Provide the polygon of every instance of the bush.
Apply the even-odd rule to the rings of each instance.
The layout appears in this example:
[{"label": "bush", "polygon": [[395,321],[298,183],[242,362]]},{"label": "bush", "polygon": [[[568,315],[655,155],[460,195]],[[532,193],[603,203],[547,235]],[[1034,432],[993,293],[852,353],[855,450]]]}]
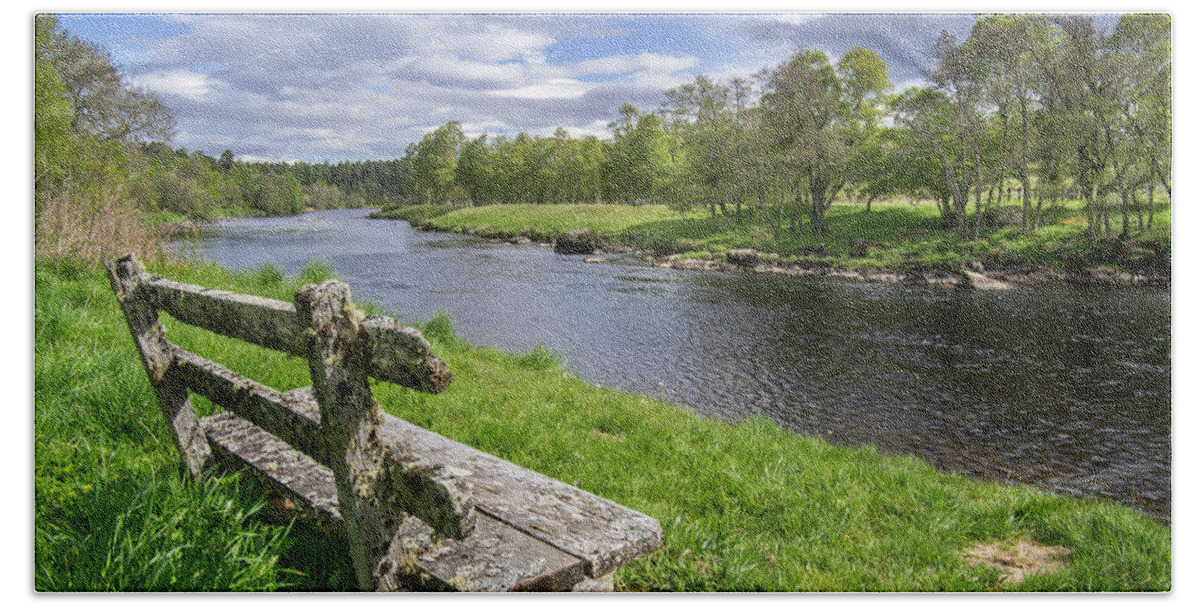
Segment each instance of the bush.
[{"label": "bush", "polygon": [[205,193],[195,181],[181,176],[173,172],[165,172],[157,175],[152,179],[159,209],[180,213],[195,218],[206,218],[209,213],[209,202]]},{"label": "bush", "polygon": [[251,206],[269,215],[290,215],[297,214],[303,211],[303,195],[295,177],[291,173],[279,174],[266,173],[259,177],[257,187],[252,195]]},{"label": "bush", "polygon": [[329,209],[346,207],[348,202],[348,198],[338,187],[317,183],[302,186],[303,195],[306,206],[313,209]]}]

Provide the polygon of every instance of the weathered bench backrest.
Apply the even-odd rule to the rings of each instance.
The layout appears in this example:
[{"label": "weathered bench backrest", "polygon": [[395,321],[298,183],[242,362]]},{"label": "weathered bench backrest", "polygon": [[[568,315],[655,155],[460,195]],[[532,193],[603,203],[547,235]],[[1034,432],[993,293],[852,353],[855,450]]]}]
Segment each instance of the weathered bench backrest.
[{"label": "weathered bench backrest", "polygon": [[[368,376],[433,394],[446,389],[453,375],[419,332],[384,317],[366,317],[352,306],[347,285],[334,281],[305,286],[295,293],[295,304],[185,284],[147,275],[132,255],[109,265],[110,279],[143,360],[153,388],[188,470],[198,475],[213,456],[188,392],[193,391],[252,423],[329,468],[335,476],[338,499],[360,588],[372,588],[371,572],[406,515],[414,515],[445,537],[462,539],[474,529],[475,511],[461,481],[445,468],[425,465],[417,456],[379,441],[380,412],[371,394]],[[317,407],[315,412],[310,402],[267,387],[168,342],[157,314],[160,310],[185,323],[308,360]]]}]

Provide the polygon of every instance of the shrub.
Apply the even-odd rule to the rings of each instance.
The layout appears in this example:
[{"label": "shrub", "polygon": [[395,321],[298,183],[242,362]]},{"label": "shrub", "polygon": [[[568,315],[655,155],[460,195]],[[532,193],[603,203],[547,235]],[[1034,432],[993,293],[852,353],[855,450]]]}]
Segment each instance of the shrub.
[{"label": "shrub", "polygon": [[271,174],[267,173],[260,176],[251,200],[251,206],[269,215],[290,215],[300,213],[303,209],[303,196],[295,177],[291,173],[279,174]]},{"label": "shrub", "polygon": [[195,181],[179,175],[173,172],[165,172],[157,175],[152,179],[158,207],[164,210],[172,211],[196,218],[203,218],[208,216],[209,208],[209,202],[206,194]]},{"label": "shrub", "polygon": [[94,195],[83,194],[77,198],[71,190],[64,191],[46,200],[35,220],[35,252],[38,257],[60,264],[74,257],[71,263],[88,265],[116,258],[128,253],[134,253],[146,261],[157,260],[162,254],[161,239],[150,220],[124,193],[123,189],[109,189]]}]

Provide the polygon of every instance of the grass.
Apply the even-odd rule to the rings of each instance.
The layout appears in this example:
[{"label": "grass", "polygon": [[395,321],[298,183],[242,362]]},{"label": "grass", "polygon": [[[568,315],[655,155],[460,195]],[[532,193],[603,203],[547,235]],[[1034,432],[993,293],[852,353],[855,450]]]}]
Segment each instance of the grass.
[{"label": "grass", "polygon": [[[817,239],[805,228],[790,232],[786,221],[775,239],[766,217],[755,217],[747,207],[744,222],[725,217],[723,230],[716,230],[706,210],[679,212],[660,205],[538,205],[526,204],[459,207],[444,205],[415,205],[377,213],[371,216],[403,220],[440,230],[471,233],[506,238],[522,235],[538,240],[551,240],[567,230],[587,227],[614,244],[650,250],[660,255],[683,254],[699,259],[718,259],[729,249],[752,248],[800,261],[860,270],[952,269],[976,260],[994,266],[1049,267],[1064,271],[1104,265],[1133,272],[1170,274],[1170,208],[1157,210],[1154,229],[1136,235],[1130,242],[1085,238],[1082,203],[1072,200],[1045,211],[1043,226],[1027,235],[1018,228],[984,229],[980,241],[960,241],[953,228],[944,228],[936,207],[927,202],[876,203],[869,214],[859,205],[835,204],[826,215],[827,234]],[[861,240],[869,244],[862,252]],[[1120,217],[1114,221],[1119,232]]]},{"label": "grass", "polygon": [[[566,372],[557,356],[542,346],[521,354],[473,346],[457,338],[449,319],[440,315],[420,327],[455,373],[454,384],[440,396],[423,395],[379,382],[374,393],[384,409],[412,422],[651,515],[663,523],[664,547],[618,570],[617,587],[624,590],[701,591],[929,590],[1162,591],[1171,587],[1171,529],[1130,508],[1113,503],[1064,497],[1022,486],[978,482],[942,472],[915,458],[880,454],[872,448],[847,448],[788,432],[765,418],[751,418],[736,424],[700,417],[688,409],[590,384]],[[102,270],[37,264],[35,330],[35,587],[46,590],[170,589],[189,590],[345,589],[351,581],[348,560],[337,542],[305,523],[278,519],[244,479],[182,481],[176,453]],[[283,390],[309,383],[304,362],[167,320],[169,337],[178,344]],[[1072,552],[1064,568],[1006,587],[997,568],[969,564],[960,554],[978,544],[1021,539],[1065,547]],[[237,274],[210,264],[161,264],[153,271],[181,281],[288,300],[300,279],[268,267]],[[304,271],[306,281],[324,277],[331,269],[317,263]],[[202,412],[213,406],[195,398]]]}]

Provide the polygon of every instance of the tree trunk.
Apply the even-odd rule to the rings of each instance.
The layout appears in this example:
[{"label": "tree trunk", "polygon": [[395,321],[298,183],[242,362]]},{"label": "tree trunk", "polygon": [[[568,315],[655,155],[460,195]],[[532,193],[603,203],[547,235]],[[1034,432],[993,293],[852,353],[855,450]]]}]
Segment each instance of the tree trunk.
[{"label": "tree trunk", "polygon": [[1112,195],[1111,188],[1102,198],[1103,202],[1101,203],[1100,210],[1102,214],[1105,236],[1108,237],[1112,236],[1112,228],[1109,211],[1110,207],[1109,200]]},{"label": "tree trunk", "polygon": [[818,184],[814,184],[810,189],[811,209],[812,233],[814,237],[820,237],[824,235],[824,223],[823,219],[824,211],[824,204],[822,200],[824,198],[823,189]]},{"label": "tree trunk", "polygon": [[1128,192],[1123,186],[1120,191],[1121,201],[1122,226],[1121,235],[1122,238],[1128,238],[1129,234],[1129,207]]},{"label": "tree trunk", "polygon": [[1022,214],[1022,231],[1028,233],[1033,229],[1030,220],[1030,214],[1032,206],[1032,199],[1030,191],[1030,179],[1028,169],[1023,158],[1022,163],[1019,169],[1019,178],[1021,182]]},{"label": "tree trunk", "polygon": [[788,230],[793,233],[797,232],[800,221],[800,210],[803,203],[802,199],[797,201],[795,205],[793,205],[790,216]]},{"label": "tree trunk", "polygon": [[786,205],[786,193],[782,193],[780,199],[778,209],[778,213],[770,220],[772,224],[772,240],[778,240],[779,234],[782,227],[783,216]]},{"label": "tree trunk", "polygon": [[1154,196],[1156,187],[1152,182],[1149,187],[1148,201],[1147,202],[1148,214],[1146,226],[1147,231],[1151,229],[1156,208],[1155,207]]},{"label": "tree trunk", "polygon": [[973,230],[973,240],[979,240],[980,236],[980,226],[983,220],[982,213],[982,191],[981,184],[977,180],[975,191],[975,218]]}]

